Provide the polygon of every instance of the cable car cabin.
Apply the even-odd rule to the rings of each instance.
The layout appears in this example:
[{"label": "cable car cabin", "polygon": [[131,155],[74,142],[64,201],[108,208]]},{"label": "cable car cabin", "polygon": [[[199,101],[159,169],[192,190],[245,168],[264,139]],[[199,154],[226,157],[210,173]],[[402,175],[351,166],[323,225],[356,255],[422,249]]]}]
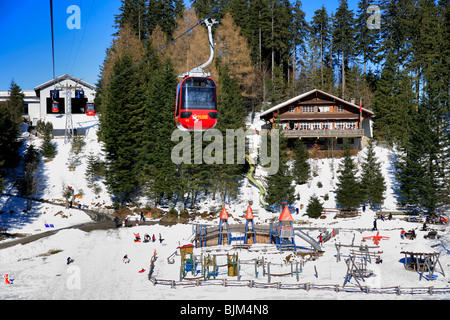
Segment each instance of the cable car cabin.
[{"label": "cable car cabin", "polygon": [[95,108],[95,103],[92,103],[88,102],[87,104],[86,102],[85,110],[85,114],[89,116],[94,116],[96,115]]},{"label": "cable car cabin", "polygon": [[179,129],[186,131],[203,131],[213,128],[217,122],[217,102],[216,83],[209,77],[190,77],[188,76],[183,79],[181,83],[178,84],[177,89],[175,116],[175,123]]},{"label": "cable car cabin", "polygon": [[59,103],[57,101],[53,101],[52,104],[52,112],[55,113],[59,112]]}]

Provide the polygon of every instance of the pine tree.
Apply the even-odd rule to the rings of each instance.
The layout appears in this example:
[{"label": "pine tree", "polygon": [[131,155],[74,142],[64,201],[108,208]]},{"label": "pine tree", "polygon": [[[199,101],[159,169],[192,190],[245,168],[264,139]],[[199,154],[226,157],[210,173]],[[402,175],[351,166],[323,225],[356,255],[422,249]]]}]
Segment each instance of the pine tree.
[{"label": "pine tree", "polygon": [[356,50],[356,56],[362,57],[363,65],[363,70],[364,76],[367,72],[367,63],[375,63],[378,61],[377,50],[379,45],[380,31],[379,29],[372,29],[367,27],[367,22],[371,14],[366,12],[370,4],[370,0],[359,0],[358,7],[357,16],[355,20],[356,25],[355,30],[355,41],[357,45]]},{"label": "pine tree", "polygon": [[19,86],[12,80],[9,92],[9,96],[5,102],[0,102],[0,165],[0,178],[3,173],[1,169],[14,168],[20,161],[19,149],[22,143],[19,139],[19,125],[21,124],[23,107],[24,104],[23,99],[24,96]]},{"label": "pine tree", "polygon": [[350,153],[350,148],[347,140],[346,142],[344,154],[344,157],[338,171],[338,180],[336,194],[336,201],[339,206],[346,209],[354,209],[360,206],[361,193],[361,189],[356,177],[356,168]]},{"label": "pine tree", "polygon": [[144,39],[151,32],[146,25],[145,21],[146,13],[146,0],[121,0],[122,4],[119,10],[121,13],[115,16],[115,23],[114,27],[118,29],[118,32],[114,35],[118,36],[120,30],[122,30],[126,24],[131,26],[135,34],[138,38],[140,40]]},{"label": "pine tree", "polygon": [[285,201],[289,204],[293,204],[296,198],[295,193],[295,187],[293,183],[294,178],[290,169],[287,163],[288,155],[285,149],[287,143],[287,139],[280,133],[279,140],[279,168],[277,172],[273,175],[268,176],[266,179],[267,186],[266,191],[265,200],[269,205],[273,205],[278,204],[281,212],[282,206],[281,202]]},{"label": "pine tree", "polygon": [[225,10],[216,11],[216,7],[217,8],[225,1],[223,0],[191,0],[192,6],[195,10],[197,15],[202,19],[211,14],[213,15],[209,16],[214,19],[218,19],[218,20],[222,19],[225,12]]},{"label": "pine tree", "polygon": [[298,66],[303,64],[302,56],[306,53],[307,47],[307,42],[309,31],[309,25],[305,17],[305,13],[302,9],[302,4],[300,0],[296,0],[292,8],[293,12],[292,31],[292,50],[292,76],[288,78],[288,82],[292,89],[292,95],[296,95],[298,73],[297,75]]},{"label": "pine tree", "polygon": [[9,111],[12,120],[19,125],[22,123],[22,117],[24,105],[24,94],[19,86],[12,79],[10,86],[8,99],[6,101],[6,107]]},{"label": "pine tree", "polygon": [[173,147],[173,143],[171,137],[172,132],[175,128],[173,124],[173,110],[175,103],[175,96],[173,92],[174,88],[176,88],[177,82],[171,62],[168,58],[164,63],[159,65],[151,77],[149,87],[146,93],[146,105],[145,122],[146,122],[144,134],[145,136],[142,162],[145,169],[145,173],[144,177],[146,181],[145,187],[146,191],[151,197],[158,198],[162,194],[169,195],[175,191],[176,185],[176,179],[175,177],[177,170],[171,159],[171,151]]},{"label": "pine tree", "polygon": [[101,176],[103,169],[103,165],[101,161],[98,156],[93,154],[94,153],[90,153],[87,158],[87,164],[85,173],[85,177],[89,184],[93,185],[96,179]]},{"label": "pine tree", "polygon": [[312,195],[309,200],[306,210],[307,215],[312,218],[319,218],[322,213],[323,209],[323,205],[317,197],[316,195]]},{"label": "pine tree", "polygon": [[305,184],[310,177],[310,166],[308,161],[309,157],[308,153],[305,146],[301,140],[296,140],[293,151],[294,155],[293,175],[295,180],[297,184]]},{"label": "pine tree", "polygon": [[397,181],[399,185],[398,192],[400,197],[398,202],[402,205],[415,206],[420,206],[422,202],[421,199],[424,185],[421,180],[426,176],[426,170],[422,158],[425,152],[425,143],[424,128],[421,128],[422,124],[422,118],[419,113],[414,116],[411,130],[411,134],[407,142],[399,148],[395,164]]},{"label": "pine tree", "polygon": [[35,148],[33,144],[29,144],[26,149],[23,158],[23,164],[19,174],[19,178],[15,182],[19,193],[27,198],[27,210],[31,209],[32,205],[32,198],[36,197],[38,191],[42,190],[42,184],[40,180],[37,175],[37,171],[39,164],[40,160],[40,156],[39,151]]},{"label": "pine tree", "polygon": [[131,55],[125,52],[123,56],[117,59],[114,65],[114,75],[122,75],[113,79],[106,89],[106,97],[107,105],[104,106],[104,110],[100,119],[101,125],[102,138],[105,144],[105,150],[107,162],[106,181],[108,188],[117,201],[122,204],[129,200],[137,188],[139,173],[141,169],[139,161],[142,144],[142,134],[144,123],[144,113],[143,109],[144,105],[142,98],[143,95],[142,88],[137,67],[125,73],[132,65],[132,60]]},{"label": "pine tree", "polygon": [[176,27],[177,21],[182,15],[184,8],[184,4],[182,0],[149,0],[145,18],[146,27],[148,31],[148,36],[152,35],[152,31],[153,32],[158,24],[170,39]]},{"label": "pine tree", "polygon": [[362,200],[364,202],[369,202],[370,208],[372,209],[374,205],[381,205],[385,199],[384,194],[386,190],[386,186],[384,178],[381,171],[381,166],[377,159],[375,155],[373,139],[372,141],[371,139],[367,147],[366,157],[363,160],[361,166],[362,168],[360,184],[361,188]]},{"label": "pine tree", "polygon": [[44,139],[40,149],[41,155],[47,158],[54,158],[57,152],[56,147],[52,142],[52,136],[53,126],[51,122],[49,122],[45,124]]},{"label": "pine tree", "polygon": [[348,62],[352,59],[355,54],[355,47],[356,49],[355,39],[354,20],[353,11],[348,9],[348,5],[347,0],[340,0],[340,4],[334,17],[333,30],[332,34],[333,40],[333,45],[340,57],[340,62],[341,76],[340,80],[341,88],[341,96],[344,100],[348,97],[346,90],[346,70],[348,66]]},{"label": "pine tree", "polygon": [[325,58],[329,50],[328,46],[330,46],[331,38],[329,19],[326,9],[323,5],[321,9],[315,11],[311,23],[310,35],[311,41],[310,48],[318,47],[320,56],[319,55],[320,73],[320,89],[324,88],[325,82]]},{"label": "pine tree", "polygon": [[18,125],[11,119],[11,115],[3,103],[0,103],[0,162],[2,165],[0,168],[3,169],[15,167],[19,161],[20,157],[18,151],[21,144],[18,139],[19,135]]}]

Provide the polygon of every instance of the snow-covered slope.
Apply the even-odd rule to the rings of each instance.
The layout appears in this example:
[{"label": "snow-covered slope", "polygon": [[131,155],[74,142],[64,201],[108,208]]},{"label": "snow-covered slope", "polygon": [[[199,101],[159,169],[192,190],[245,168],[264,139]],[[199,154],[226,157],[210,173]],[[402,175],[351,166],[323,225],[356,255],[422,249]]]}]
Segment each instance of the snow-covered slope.
[{"label": "snow-covered slope", "polygon": [[[12,285],[0,284],[0,299],[232,299],[361,299],[375,299],[379,298],[400,299],[422,299],[424,295],[373,295],[316,290],[285,290],[214,286],[201,286],[188,288],[159,285],[154,286],[148,279],[147,274],[151,257],[156,253],[154,278],[179,281],[181,260],[179,255],[173,256],[174,263],[170,264],[167,259],[176,251],[178,246],[189,243],[193,227],[189,224],[179,224],[171,226],[145,225],[114,229],[86,232],[76,229],[63,229],[68,226],[90,221],[89,217],[76,208],[66,209],[62,206],[36,202],[28,213],[21,212],[25,202],[21,198],[0,196],[0,207],[4,212],[0,217],[0,226],[8,226],[8,231],[33,234],[49,230],[45,225],[53,224],[55,230],[62,229],[52,235],[26,244],[0,249],[0,274],[8,274],[14,280]],[[404,216],[396,216],[390,221],[378,221],[379,234],[390,238],[381,241],[378,251],[383,260],[382,264],[369,263],[369,268],[375,273],[363,284],[373,288],[398,286],[407,287],[430,287],[449,288],[450,262],[450,241],[449,228],[444,226],[433,226],[442,238],[435,240],[423,239],[427,232],[419,230],[421,224],[404,221]],[[314,239],[323,231],[340,230],[337,235],[323,245],[324,254],[314,261],[305,257],[303,270],[299,277],[299,283],[331,284],[342,285],[347,269],[344,259],[349,252],[344,250],[341,262],[336,261],[336,244],[372,245],[372,241],[362,239],[377,233],[371,230],[376,213],[368,209],[358,217],[342,219],[329,214],[320,219],[310,219],[304,214],[310,195],[315,194],[320,197],[329,194],[329,200],[322,200],[327,208],[335,208],[334,191],[336,181],[332,179],[331,159],[323,159],[314,162],[319,174],[311,179],[310,183],[295,188],[301,199],[294,206],[302,209],[299,214],[293,213],[295,226],[301,228]],[[75,171],[68,171],[67,160],[71,157],[70,146],[61,139],[54,140],[58,147],[58,154],[52,161],[44,163],[42,172],[45,182],[39,197],[54,201],[62,198],[63,187],[71,186],[78,194],[82,189],[84,194],[79,203],[90,208],[103,208],[111,204],[105,187],[100,180],[97,184],[103,189],[96,195],[89,187],[85,178],[86,158],[90,152],[97,154],[102,152],[96,136],[97,125],[95,123],[89,131],[84,149],[80,156],[81,164],[77,166]],[[413,241],[400,239],[400,228],[407,230],[415,228],[418,235],[415,242],[434,247],[441,254],[440,260],[446,276],[438,272],[435,281],[419,280],[419,274],[403,269],[401,249]],[[270,219],[277,218],[278,214],[269,212],[259,206],[259,191],[245,180],[240,189],[240,195],[227,209],[231,217],[229,223],[243,222],[248,201],[252,200],[256,224],[268,224]],[[284,262],[291,252],[276,252],[273,246],[258,244],[249,251],[237,251],[241,260],[264,259],[273,262],[272,272],[280,274],[290,270],[289,266],[276,265]],[[392,210],[396,208],[389,150],[377,146],[376,151],[388,185],[384,209]],[[253,265],[241,264],[241,279],[267,283],[268,279],[260,274],[256,278]],[[194,254],[224,254],[233,250],[230,246],[212,248],[195,248]],[[156,235],[157,241],[148,243],[134,242],[134,233]],[[201,199],[201,211],[220,205],[219,200]],[[295,283],[296,277],[278,277],[271,282]],[[450,299],[450,292],[444,295],[424,296],[433,299]],[[253,135],[250,153],[255,152],[258,135]],[[194,223],[218,224],[218,218],[212,221],[203,221],[198,217]],[[249,121],[249,128],[259,130],[261,123]],[[294,239],[299,246],[308,246],[299,236]],[[223,267],[219,272],[218,278],[228,278]],[[71,265],[65,264],[68,256],[75,260]],[[125,264],[122,259],[127,254],[131,262]],[[303,261],[300,256],[290,257],[296,261]],[[158,240],[159,234],[165,239],[161,244]],[[263,168],[257,168],[258,173],[264,175]],[[362,160],[364,150],[356,156]],[[356,283],[351,281],[350,286],[355,287]],[[34,140],[37,146],[41,140]],[[320,180],[322,187],[316,186]],[[142,268],[147,271],[139,274]]]}]

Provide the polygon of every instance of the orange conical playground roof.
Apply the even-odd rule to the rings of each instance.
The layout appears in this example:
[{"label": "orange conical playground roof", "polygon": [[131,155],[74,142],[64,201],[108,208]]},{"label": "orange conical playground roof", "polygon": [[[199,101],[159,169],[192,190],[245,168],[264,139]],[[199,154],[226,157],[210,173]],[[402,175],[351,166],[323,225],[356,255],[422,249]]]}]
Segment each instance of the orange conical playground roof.
[{"label": "orange conical playground roof", "polygon": [[288,207],[286,206],[285,206],[279,218],[279,221],[292,221],[294,220]]},{"label": "orange conical playground roof", "polygon": [[245,218],[247,220],[253,220],[254,218],[251,206],[249,205],[248,205]]},{"label": "orange conical playground roof", "polygon": [[224,220],[228,220],[228,216],[227,212],[225,208],[223,208],[221,213],[219,217],[220,219]]}]

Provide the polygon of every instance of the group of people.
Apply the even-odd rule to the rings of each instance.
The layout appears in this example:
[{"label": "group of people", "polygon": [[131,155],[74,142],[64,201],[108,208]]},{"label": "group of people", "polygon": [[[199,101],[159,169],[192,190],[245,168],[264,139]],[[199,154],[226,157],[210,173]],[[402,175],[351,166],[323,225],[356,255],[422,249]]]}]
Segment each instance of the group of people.
[{"label": "group of people", "polygon": [[[407,232],[410,234],[410,240],[414,240],[416,237],[415,229],[412,229]],[[401,239],[406,239],[406,233],[407,235],[406,231],[402,228],[400,233]]]},{"label": "group of people", "polygon": [[[147,232],[144,236],[144,238],[143,242],[145,243],[150,242],[150,239],[153,242],[157,241],[156,240],[155,234],[151,235],[153,236],[151,238]],[[134,241],[136,242],[140,242],[141,240],[140,234],[138,233],[134,233],[135,238]],[[161,233],[159,233],[159,242],[162,243],[164,239],[162,237]]]},{"label": "group of people", "polygon": [[[136,218],[135,221],[135,226],[139,226],[140,222],[142,221],[146,222],[146,218],[143,211],[140,211],[140,218]],[[129,220],[128,216],[122,220],[121,225],[123,227],[131,227],[132,225],[130,221]],[[116,216],[114,219],[115,227],[118,228],[119,228],[120,224],[120,219]]]}]

